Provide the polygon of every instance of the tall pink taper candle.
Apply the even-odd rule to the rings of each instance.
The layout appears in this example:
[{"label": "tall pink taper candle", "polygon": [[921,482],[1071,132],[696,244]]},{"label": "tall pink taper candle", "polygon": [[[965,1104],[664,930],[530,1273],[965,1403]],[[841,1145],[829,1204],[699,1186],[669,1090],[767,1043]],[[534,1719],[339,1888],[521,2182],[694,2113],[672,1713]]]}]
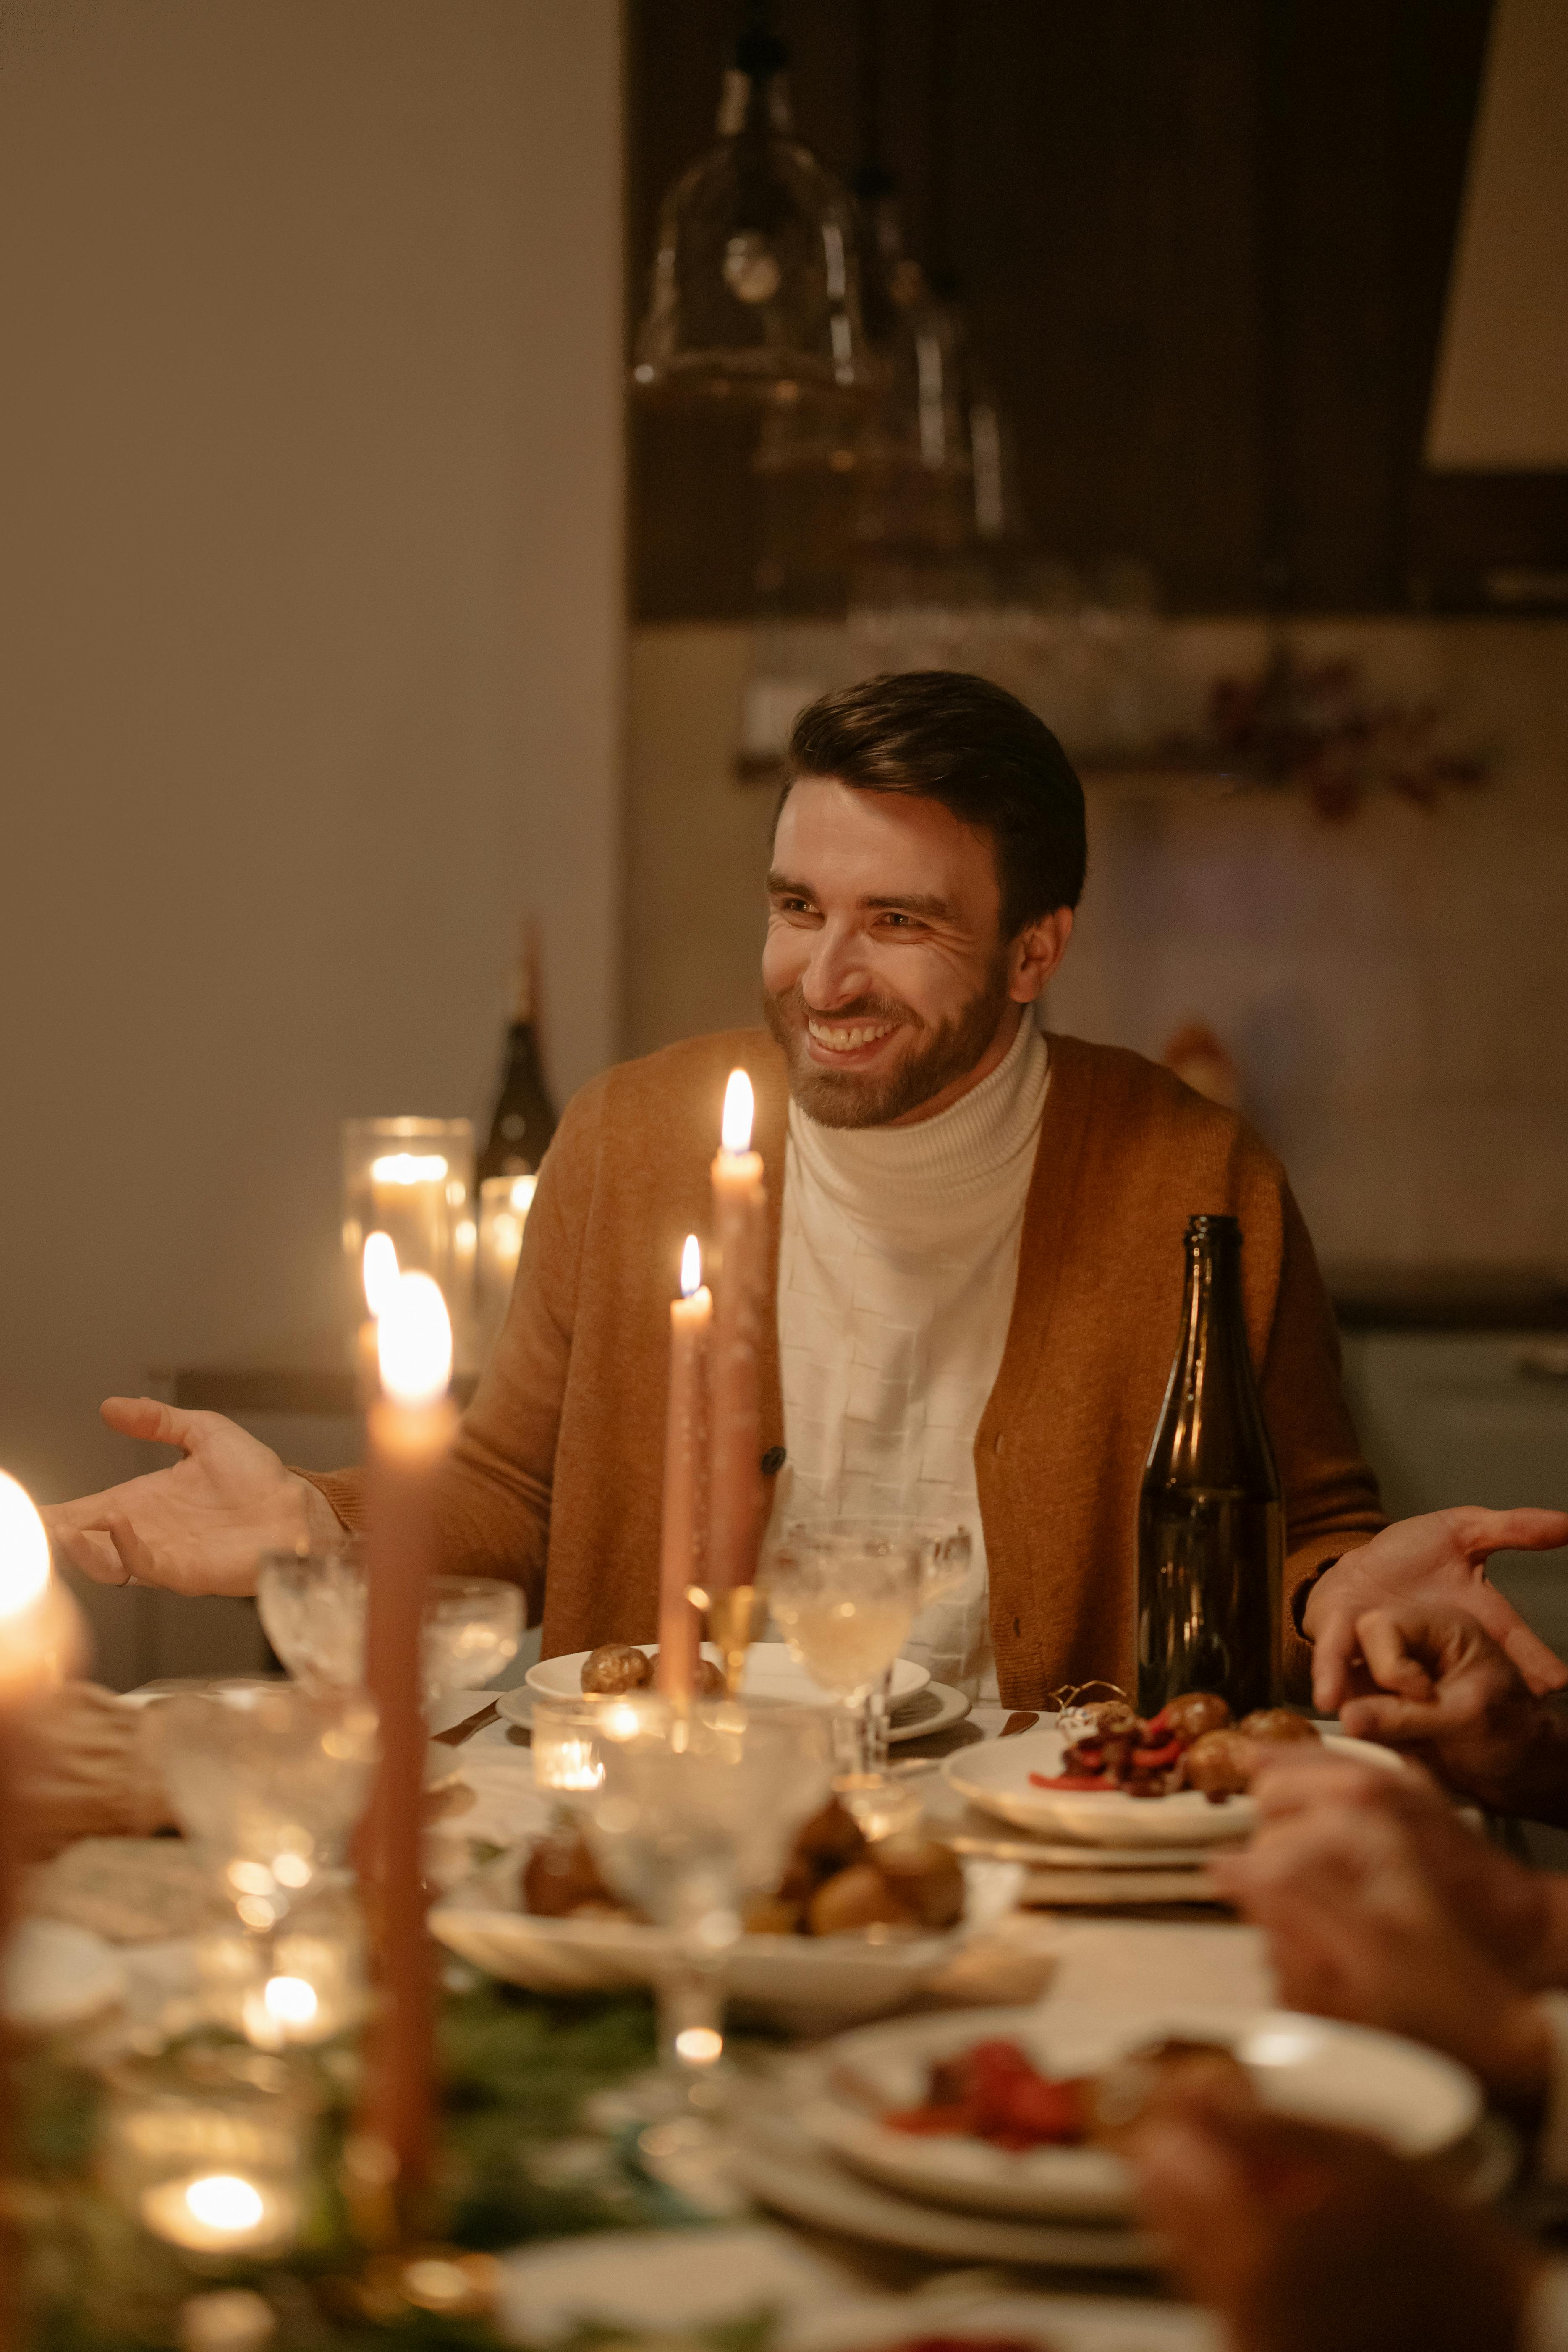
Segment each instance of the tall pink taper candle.
[{"label": "tall pink taper candle", "polygon": [[433,2089],[434,1980],[426,1927],[422,1862],[422,1801],[426,1749],[421,1652],[425,1597],[435,1553],[434,1486],[458,1425],[447,1394],[451,1370],[451,1330],[439,1288],[428,1276],[403,1275],[384,1303],[377,1330],[382,1392],[368,1416],[366,1569],[368,1597],[365,1675],[378,1710],[380,1759],[366,1832],[371,1922],[380,1999],[366,2076],[361,2127],[390,2158],[392,2196],[405,2224],[427,2177]]},{"label": "tall pink taper candle", "polygon": [[710,1498],[707,1589],[718,1592],[754,1582],[761,1527],[761,1424],[759,1386],[760,1343],[766,1278],[766,1229],[763,1161],[750,1148],[753,1117],[752,1088],[744,1070],[731,1072],[725,1093],[720,1151],[710,1165],[715,1226],[721,1254],[711,1349]]},{"label": "tall pink taper candle", "polygon": [[689,1587],[703,1583],[708,1421],[707,1375],[712,1296],[701,1283],[700,1250],[695,1235],[690,1235],[683,1250],[680,1278],[681,1295],[670,1307],[670,1362],[663,1507],[657,1687],[668,1697],[681,1702],[694,1694],[700,1643],[699,1615],[687,1596]]}]

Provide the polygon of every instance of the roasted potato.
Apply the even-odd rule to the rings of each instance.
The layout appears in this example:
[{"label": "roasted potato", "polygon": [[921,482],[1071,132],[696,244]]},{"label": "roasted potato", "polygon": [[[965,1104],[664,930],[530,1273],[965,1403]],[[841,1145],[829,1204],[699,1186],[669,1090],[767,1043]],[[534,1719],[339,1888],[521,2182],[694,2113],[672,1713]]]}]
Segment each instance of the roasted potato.
[{"label": "roasted potato", "polygon": [[818,1937],[859,1931],[877,1925],[909,1928],[918,1925],[918,1914],[874,1864],[862,1861],[838,1872],[820,1885],[811,1901],[808,1913],[808,1932]]},{"label": "roasted potato", "polygon": [[1258,1754],[1248,1738],[1236,1729],[1215,1729],[1200,1736],[1186,1751],[1184,1760],[1186,1783],[1216,1802],[1229,1795],[1244,1793],[1249,1787]]},{"label": "roasted potato", "polygon": [[912,1912],[923,1927],[945,1930],[963,1916],[965,1888],[962,1864],[946,1844],[913,1833],[891,1836],[879,1841],[871,1850],[870,1862],[890,1885],[898,1900]]},{"label": "roasted potato", "polygon": [[1226,1701],[1216,1695],[1205,1692],[1184,1693],[1168,1703],[1163,1711],[1165,1722],[1184,1742],[1194,1742],[1205,1734],[1227,1728],[1232,1723],[1231,1712]]},{"label": "roasted potato", "polygon": [[1319,1741],[1320,1735],[1315,1726],[1303,1717],[1286,1708],[1279,1707],[1255,1711],[1245,1717],[1238,1727],[1243,1735],[1259,1744],[1271,1746]]},{"label": "roasted potato", "polygon": [[523,1871],[521,1888],[525,1910],[536,1916],[564,1917],[589,1908],[600,1913],[626,1916],[626,1911],[602,1880],[595,1862],[580,1832],[558,1831],[540,1840],[532,1849]]},{"label": "roasted potato", "polygon": [[595,1648],[584,1662],[581,1673],[581,1685],[584,1694],[597,1696],[616,1696],[651,1685],[653,1679],[653,1660],[636,1644],[610,1643]]}]

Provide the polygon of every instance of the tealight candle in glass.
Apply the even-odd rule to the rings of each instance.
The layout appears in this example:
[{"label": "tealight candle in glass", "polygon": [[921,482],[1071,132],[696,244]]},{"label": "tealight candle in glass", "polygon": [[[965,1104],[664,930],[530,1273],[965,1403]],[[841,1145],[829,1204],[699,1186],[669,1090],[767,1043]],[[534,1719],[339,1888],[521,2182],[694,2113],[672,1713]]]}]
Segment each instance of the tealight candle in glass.
[{"label": "tealight candle in glass", "polygon": [[428,1273],[441,1286],[455,1331],[465,1330],[468,1319],[477,1235],[472,1198],[473,1136],[469,1120],[405,1117],[344,1121],[342,1129],[344,1208],[342,1234],[351,1314],[356,1332],[363,1312],[363,1253],[366,1238],[374,1232],[386,1233],[395,1247],[400,1271]]},{"label": "tealight candle in glass", "polygon": [[534,1174],[485,1178],[479,1184],[474,1297],[476,1334],[480,1349],[487,1352],[499,1333],[508,1311],[521,1253],[524,1227],[537,1181]]},{"label": "tealight candle in glass", "polygon": [[225,2262],[249,2262],[282,2254],[297,2242],[306,2202],[306,2158],[310,2116],[281,2063],[240,2051],[193,2049],[165,2060],[126,2065],[115,2074],[100,2129],[100,2168],[106,2188],[150,2232],[186,2252]]},{"label": "tealight candle in glass", "polygon": [[604,1782],[604,1769],[598,1746],[603,1735],[604,1699],[537,1696],[531,1707],[531,1743],[536,1788],[561,1804],[581,1807],[593,1798]]}]

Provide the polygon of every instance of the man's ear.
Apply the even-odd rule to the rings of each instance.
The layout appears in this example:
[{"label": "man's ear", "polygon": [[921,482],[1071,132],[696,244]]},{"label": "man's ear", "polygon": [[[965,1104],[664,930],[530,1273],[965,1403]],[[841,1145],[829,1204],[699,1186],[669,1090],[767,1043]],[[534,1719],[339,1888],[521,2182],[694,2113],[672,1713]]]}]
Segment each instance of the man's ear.
[{"label": "man's ear", "polygon": [[1074,911],[1064,905],[1026,926],[1010,945],[1009,995],[1012,1001],[1026,1004],[1036,1001],[1066,953],[1073,928]]}]

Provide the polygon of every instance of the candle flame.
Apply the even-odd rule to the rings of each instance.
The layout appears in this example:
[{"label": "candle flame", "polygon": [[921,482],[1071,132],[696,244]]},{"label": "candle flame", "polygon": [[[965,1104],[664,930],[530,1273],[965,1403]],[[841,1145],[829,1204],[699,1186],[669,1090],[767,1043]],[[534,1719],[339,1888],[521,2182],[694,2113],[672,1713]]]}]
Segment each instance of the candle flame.
[{"label": "candle flame", "polygon": [[235,2175],[208,2175],[192,2181],[185,2189],[184,2200],[194,2219],[206,2230],[239,2234],[253,2231],[263,2218],[265,2208],[259,2193],[251,2183]]},{"label": "candle flame", "polygon": [[448,1171],[447,1159],[439,1155],[417,1155],[404,1152],[380,1157],[372,1163],[371,1175],[374,1183],[410,1186],[446,1180]]},{"label": "candle flame", "polygon": [[433,1403],[447,1393],[452,1370],[452,1337],[448,1313],[438,1285],[427,1274],[415,1273],[401,1275],[383,1309],[376,1330],[381,1382],[384,1392],[399,1403],[413,1406]]},{"label": "candle flame", "polygon": [[700,1245],[695,1234],[687,1235],[682,1253],[679,1277],[681,1296],[686,1299],[693,1297],[701,1285],[702,1275]]},{"label": "candle flame", "polygon": [[754,1112],[753,1090],[746,1070],[737,1068],[731,1073],[726,1087],[721,1121],[721,1143],[725,1151],[734,1154],[745,1154],[751,1148]]},{"label": "candle flame", "polygon": [[362,1261],[362,1277],[368,1311],[373,1320],[379,1320],[400,1275],[395,1245],[389,1234],[375,1230],[365,1240]]},{"label": "candle flame", "polygon": [[288,1976],[275,1976],[268,1979],[263,1991],[264,2005],[270,2019],[279,2025],[300,2027],[310,2024],[315,2018],[319,2005],[315,1989],[305,1979]]},{"label": "candle flame", "polygon": [[49,1581],[50,1558],[47,1538],[40,1517],[23,1487],[10,1475],[0,1472],[0,1618],[15,1617],[38,1600]]}]

